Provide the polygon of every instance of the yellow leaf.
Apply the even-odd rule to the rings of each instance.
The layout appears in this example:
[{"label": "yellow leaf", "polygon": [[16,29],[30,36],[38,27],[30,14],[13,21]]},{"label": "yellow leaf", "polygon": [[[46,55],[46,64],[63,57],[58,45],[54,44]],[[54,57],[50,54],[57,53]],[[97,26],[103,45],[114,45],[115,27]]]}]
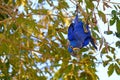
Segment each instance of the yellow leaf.
[{"label": "yellow leaf", "polygon": [[26,4],[26,0],[20,0],[22,1],[22,5],[25,6]]},{"label": "yellow leaf", "polygon": [[68,26],[70,23],[68,18],[63,18],[64,21],[66,26]]}]

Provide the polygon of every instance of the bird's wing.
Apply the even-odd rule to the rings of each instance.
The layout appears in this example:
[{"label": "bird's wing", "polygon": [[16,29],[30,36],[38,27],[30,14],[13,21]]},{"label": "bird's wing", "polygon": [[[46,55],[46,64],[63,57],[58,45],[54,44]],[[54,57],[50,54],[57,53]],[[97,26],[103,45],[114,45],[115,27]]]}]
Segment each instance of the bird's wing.
[{"label": "bird's wing", "polygon": [[90,39],[91,35],[89,30],[89,26],[88,25],[86,26],[87,32],[85,32],[83,26],[83,22],[79,21],[80,22],[76,24],[74,30],[76,36],[75,37],[77,41],[78,39],[78,43],[79,41],[81,45],[82,43],[82,47],[87,46],[85,45],[89,44],[89,42],[91,38]]},{"label": "bird's wing", "polygon": [[71,23],[68,29],[68,40],[70,41],[75,40],[74,31],[74,23]]},{"label": "bird's wing", "polygon": [[78,40],[84,41],[85,39],[88,35],[89,34],[84,32],[83,24],[80,20],[79,23],[75,24],[74,30],[75,36],[76,34],[75,38]]}]

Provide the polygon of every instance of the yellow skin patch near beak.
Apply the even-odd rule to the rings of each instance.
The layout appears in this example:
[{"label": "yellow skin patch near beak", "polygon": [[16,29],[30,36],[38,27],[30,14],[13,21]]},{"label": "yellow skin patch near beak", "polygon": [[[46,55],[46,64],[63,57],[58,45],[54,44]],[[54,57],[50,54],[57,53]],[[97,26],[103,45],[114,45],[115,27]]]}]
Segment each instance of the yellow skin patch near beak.
[{"label": "yellow skin patch near beak", "polygon": [[79,50],[79,48],[73,48],[73,50]]}]

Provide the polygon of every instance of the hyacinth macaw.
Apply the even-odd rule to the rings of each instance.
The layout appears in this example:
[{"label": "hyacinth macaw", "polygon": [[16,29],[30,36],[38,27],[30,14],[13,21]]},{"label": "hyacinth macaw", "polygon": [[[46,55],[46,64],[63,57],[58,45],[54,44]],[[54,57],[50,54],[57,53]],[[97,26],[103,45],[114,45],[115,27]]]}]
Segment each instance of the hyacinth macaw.
[{"label": "hyacinth macaw", "polygon": [[69,39],[68,51],[74,56],[75,53],[74,52],[75,49],[80,49],[89,44],[89,42],[91,42],[94,48],[97,49],[97,48],[92,37],[91,36],[90,29],[89,31],[89,27],[87,24],[86,27],[87,32],[85,32],[83,26],[84,26],[83,22],[78,20],[78,16],[77,14],[75,20],[74,18],[74,23],[71,23],[68,29],[68,41]]}]

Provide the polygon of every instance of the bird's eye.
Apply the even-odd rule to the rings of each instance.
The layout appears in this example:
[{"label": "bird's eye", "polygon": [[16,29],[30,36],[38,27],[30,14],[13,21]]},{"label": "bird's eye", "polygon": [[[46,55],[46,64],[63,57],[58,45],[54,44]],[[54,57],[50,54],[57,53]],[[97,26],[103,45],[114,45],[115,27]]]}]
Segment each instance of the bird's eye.
[{"label": "bird's eye", "polygon": [[72,48],[74,47],[70,46],[71,49],[74,49]]}]

